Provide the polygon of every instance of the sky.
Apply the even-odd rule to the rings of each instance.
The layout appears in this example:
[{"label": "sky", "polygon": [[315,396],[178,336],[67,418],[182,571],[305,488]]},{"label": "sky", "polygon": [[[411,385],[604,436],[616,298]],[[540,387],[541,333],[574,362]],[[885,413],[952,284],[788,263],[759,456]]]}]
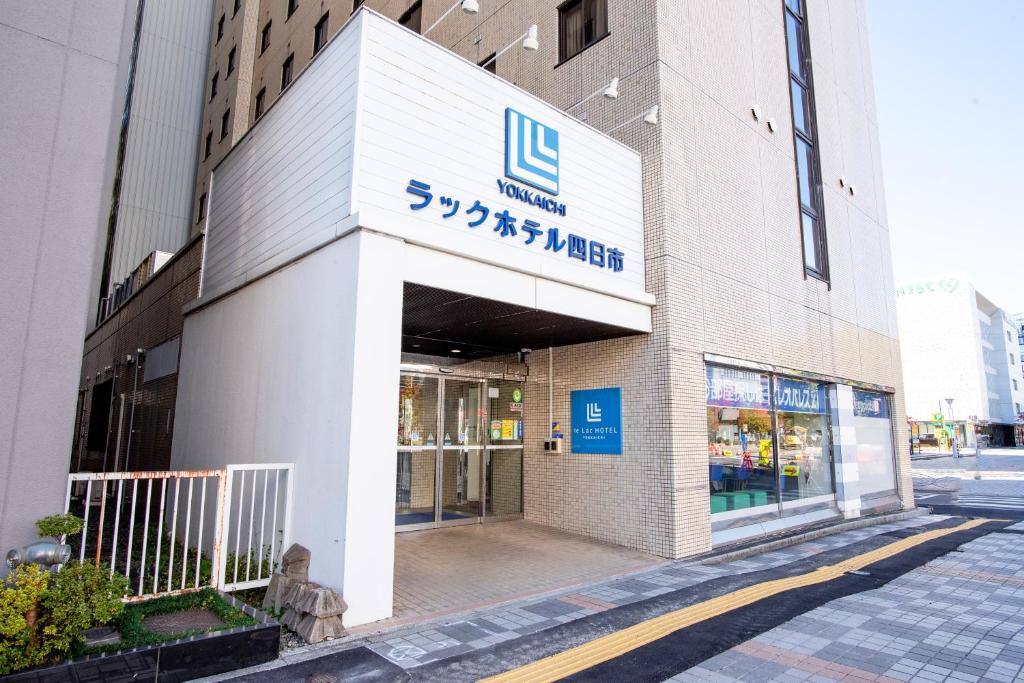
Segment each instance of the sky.
[{"label": "sky", "polygon": [[966,271],[979,292],[1010,313],[1024,313],[1024,0],[867,0],[870,45],[877,104],[887,208],[897,283],[944,272]]}]

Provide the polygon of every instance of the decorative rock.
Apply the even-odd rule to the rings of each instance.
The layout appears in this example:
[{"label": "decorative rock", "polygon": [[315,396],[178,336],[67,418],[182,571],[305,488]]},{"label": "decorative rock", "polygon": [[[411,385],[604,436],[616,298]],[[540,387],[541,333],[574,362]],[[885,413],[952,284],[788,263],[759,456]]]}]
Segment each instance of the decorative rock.
[{"label": "decorative rock", "polygon": [[328,638],[336,638],[346,634],[340,617],[318,618],[310,614],[305,616],[294,630],[308,643],[312,644],[320,642]]},{"label": "decorative rock", "polygon": [[284,595],[283,604],[287,607],[292,607],[297,608],[306,601],[309,593],[319,587],[320,585],[310,582],[293,581]]},{"label": "decorative rock", "polygon": [[282,566],[281,573],[291,578],[304,582],[308,581],[308,569],[310,561],[310,551],[302,545],[295,543],[284,554],[281,559]]},{"label": "decorative rock", "polygon": [[280,573],[274,573],[271,577],[263,603],[264,609],[272,609],[276,612],[280,612],[285,607],[285,598],[291,586],[295,580]]},{"label": "decorative rock", "polygon": [[317,587],[307,591],[291,604],[298,610],[318,618],[323,618],[339,616],[347,610],[347,605],[340,594],[330,588],[322,587]]},{"label": "decorative rock", "polygon": [[287,627],[296,632],[298,627],[303,615],[292,608],[288,606],[285,610],[280,622]]}]

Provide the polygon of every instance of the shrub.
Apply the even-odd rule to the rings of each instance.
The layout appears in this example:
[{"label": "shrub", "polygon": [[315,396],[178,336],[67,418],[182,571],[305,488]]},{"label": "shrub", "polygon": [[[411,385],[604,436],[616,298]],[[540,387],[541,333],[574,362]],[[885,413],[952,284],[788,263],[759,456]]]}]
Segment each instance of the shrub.
[{"label": "shrub", "polygon": [[66,535],[74,535],[80,533],[83,527],[84,523],[83,519],[69,513],[53,515],[37,520],[35,524],[40,535],[44,537],[53,537],[57,539]]},{"label": "shrub", "polygon": [[53,578],[41,601],[46,611],[43,638],[50,655],[66,656],[81,645],[83,631],[92,627],[108,623],[122,612],[124,606],[121,600],[129,591],[127,579],[119,574],[110,575],[109,568],[104,565],[84,564],[73,561],[64,566]]},{"label": "shrub", "polygon": [[38,612],[40,600],[47,587],[49,575],[36,565],[20,565],[11,572],[6,585],[0,586],[0,675],[45,663],[47,654],[40,646]]}]

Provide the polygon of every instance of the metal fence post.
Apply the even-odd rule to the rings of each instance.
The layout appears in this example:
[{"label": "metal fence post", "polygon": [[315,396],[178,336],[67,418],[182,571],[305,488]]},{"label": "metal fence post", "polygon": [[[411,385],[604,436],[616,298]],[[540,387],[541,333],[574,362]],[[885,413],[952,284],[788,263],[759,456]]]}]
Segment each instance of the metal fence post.
[{"label": "metal fence post", "polygon": [[218,501],[214,534],[212,557],[211,578],[211,584],[214,589],[220,589],[224,584],[225,574],[226,556],[223,552],[224,538],[224,531],[228,526],[230,512],[231,490],[231,474],[230,469],[221,470],[218,487]]}]

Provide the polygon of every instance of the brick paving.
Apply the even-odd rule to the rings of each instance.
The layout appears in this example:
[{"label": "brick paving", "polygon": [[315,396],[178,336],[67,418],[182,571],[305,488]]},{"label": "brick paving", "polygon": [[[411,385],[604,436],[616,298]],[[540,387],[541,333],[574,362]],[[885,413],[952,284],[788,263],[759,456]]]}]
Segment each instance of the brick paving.
[{"label": "brick paving", "polygon": [[401,623],[415,618],[466,610],[500,601],[519,599],[557,589],[594,581],[664,563],[664,559],[524,521],[514,521],[483,525],[468,525],[396,535],[394,619],[390,623]]},{"label": "brick paving", "polygon": [[[1024,679],[1024,535],[1016,533],[993,533],[966,544],[961,548],[904,575],[878,589],[834,600],[669,679],[674,682],[793,681],[901,681],[1006,683]],[[1024,522],[1008,528],[1024,532]]]},{"label": "brick paving", "polygon": [[[616,607],[633,603],[724,576],[760,571],[780,566],[885,533],[929,525],[949,518],[941,515],[929,515],[847,531],[749,558],[708,565],[688,561],[662,562],[653,568],[597,582],[584,588],[577,588],[478,611],[468,617],[447,622],[415,626],[387,634],[375,642],[367,642],[367,647],[400,667],[408,669],[512,640]],[[568,552],[562,562],[583,562]],[[307,658],[298,653],[284,658]],[[313,647],[309,656],[317,656]]]}]

